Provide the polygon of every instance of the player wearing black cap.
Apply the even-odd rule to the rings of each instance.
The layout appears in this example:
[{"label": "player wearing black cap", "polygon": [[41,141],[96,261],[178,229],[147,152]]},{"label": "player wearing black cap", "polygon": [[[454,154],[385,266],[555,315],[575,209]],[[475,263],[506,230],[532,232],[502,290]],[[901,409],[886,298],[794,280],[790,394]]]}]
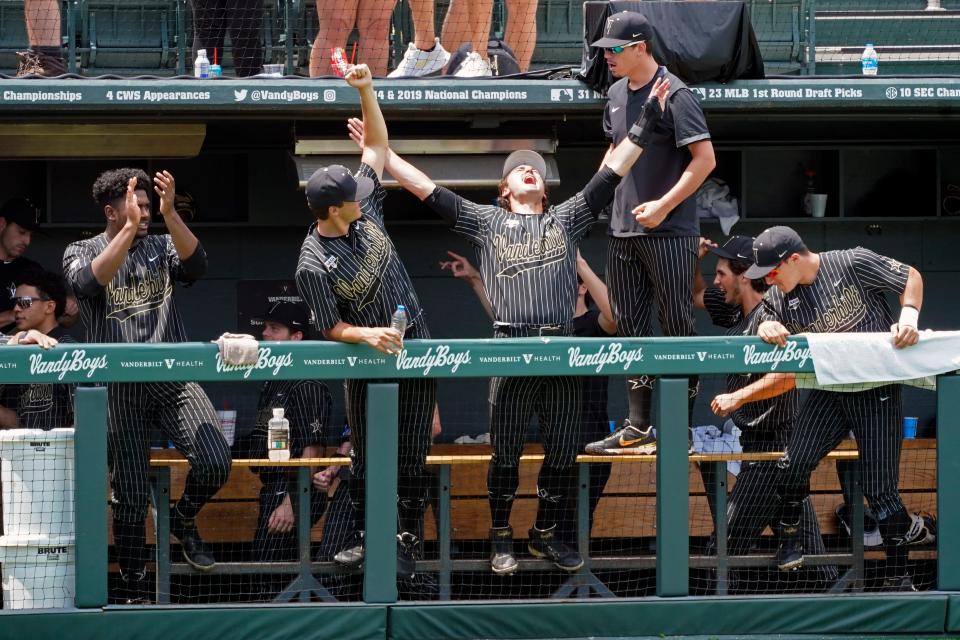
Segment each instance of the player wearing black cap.
[{"label": "player wearing black cap", "polygon": [[[340,165],[320,168],[309,179],[306,192],[308,206],[316,218],[303,243],[296,272],[298,290],[314,314],[318,327],[328,339],[351,343],[364,343],[386,354],[399,354],[404,338],[425,339],[430,337],[416,292],[385,227],[382,210],[385,193],[380,181],[388,148],[387,129],[374,92],[370,72],[366,65],[355,66],[345,77],[348,83],[359,90],[362,111],[367,123],[367,145],[363,150],[359,171],[354,175]],[[419,532],[427,491],[424,466],[430,443],[436,384],[433,378],[406,378],[399,381],[399,496],[398,575],[413,575],[415,558],[420,554]],[[364,502],[366,427],[366,404],[368,380],[346,380],[345,385],[347,417],[353,443],[353,472],[351,490],[359,539],[333,557],[338,563],[354,567],[363,561]],[[392,315],[400,303],[406,307],[409,325],[404,336],[390,326]]]},{"label": "player wearing black cap", "polygon": [[[527,150],[514,151],[504,162],[496,206],[476,204],[434,184],[426,175],[390,151],[386,167],[406,189],[424,201],[474,245],[493,316],[495,337],[502,338],[572,334],[572,320],[577,294],[576,271],[576,247],[612,195],[621,178],[640,155],[660,117],[669,82],[657,82],[624,141],[604,160],[603,166],[581,191],[558,205],[548,206],[545,185],[546,166],[540,154]],[[571,572],[583,565],[582,557],[556,536],[557,520],[563,512],[579,444],[580,382],[576,377],[491,378],[490,393],[493,454],[487,475],[492,525],[491,568],[497,574],[509,574],[517,570],[509,519],[519,480],[518,469],[525,431],[534,413],[538,415],[546,456],[538,478],[538,512],[528,547],[535,556],[549,558],[557,567]],[[350,120],[352,138],[363,140],[362,122]]]},{"label": "player wearing black cap", "polygon": [[[332,399],[325,383],[317,380],[272,380],[264,383],[257,403],[256,423],[253,430],[251,458],[268,458],[268,424],[274,408],[282,408],[290,426],[289,443],[291,458],[321,457],[324,429],[328,426]],[[291,480],[287,468],[262,467],[255,470],[262,482],[257,529],[255,534],[253,559],[257,562],[295,561],[297,554],[295,519],[297,494],[295,480]],[[259,319],[263,322],[262,338],[268,341],[299,341],[305,339],[309,331],[309,312],[303,305],[286,301],[279,301],[272,304]],[[316,523],[322,515],[326,504],[326,493],[311,488],[311,523]],[[263,586],[270,591],[276,591],[276,583],[271,582]]]},{"label": "player wearing black cap", "polygon": [[[97,236],[69,244],[63,256],[64,273],[79,302],[89,342],[120,343],[184,342],[188,338],[174,299],[174,282],[190,284],[205,274],[207,263],[205,250],[174,209],[175,181],[169,171],[158,172],[153,179],[153,190],[160,196],[160,211],[169,233],[149,235],[151,180],[141,169],[123,168],[102,173],[93,184],[93,197],[106,215],[106,230]],[[113,533],[121,575],[121,595],[129,601],[142,601],[147,592],[146,569],[147,553],[144,524],[149,493],[148,478],[151,429],[158,426],[191,463],[183,494],[171,510],[171,532],[179,539],[186,561],[199,571],[210,571],[216,561],[200,537],[194,517],[226,481],[231,468],[230,449],[222,433],[219,419],[203,389],[195,382],[166,382],[162,383],[112,383],[108,385],[108,443],[113,493]]]},{"label": "player wearing black cap", "polygon": [[[609,227],[610,240],[606,278],[620,336],[650,336],[654,299],[659,309],[659,321],[665,336],[689,336],[695,333],[692,305],[692,289],[700,233],[695,201],[691,196],[715,167],[715,157],[705,119],[696,97],[681,80],[659,65],[652,55],[653,28],[641,14],[625,11],[608,17],[603,37],[590,45],[602,49],[612,75],[620,79],[609,88],[602,126],[612,149],[629,135],[629,129],[658,78],[670,79],[670,90],[663,115],[646,150],[624,178],[616,192]],[[640,447],[651,453],[656,449],[650,421],[652,378],[641,376],[628,379],[629,421],[609,439],[588,445],[587,452],[610,450],[615,440],[619,448]],[[692,408],[698,386],[696,376],[690,379],[690,404]]]},{"label": "player wearing black cap", "polygon": [[[919,342],[918,318],[923,299],[922,277],[916,269],[862,247],[817,253],[809,251],[797,233],[789,227],[780,226],[767,229],[753,242],[754,264],[745,274],[752,278],[764,277],[773,286],[765,298],[758,334],[764,341],[784,346],[789,335],[804,333],[890,332],[896,348],[904,348]],[[937,534],[933,518],[906,512],[898,491],[902,414],[900,385],[888,385],[864,391],[848,393],[812,390],[800,409],[783,459],[779,463],[783,469],[781,531],[778,565],[784,571],[802,566],[804,549],[798,530],[802,499],[809,494],[809,476],[820,460],[852,430],[859,445],[862,489],[877,519],[888,557],[884,589],[914,589],[906,568],[906,545],[934,542]],[[883,293],[898,294],[901,306],[899,319],[895,321]]]}]

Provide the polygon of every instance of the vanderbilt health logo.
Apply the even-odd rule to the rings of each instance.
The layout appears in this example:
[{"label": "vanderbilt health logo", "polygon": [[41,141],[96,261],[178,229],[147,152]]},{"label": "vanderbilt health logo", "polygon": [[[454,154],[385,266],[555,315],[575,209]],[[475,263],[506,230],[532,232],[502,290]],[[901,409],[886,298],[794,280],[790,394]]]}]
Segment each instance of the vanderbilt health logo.
[{"label": "vanderbilt health logo", "polygon": [[792,362],[796,361],[802,368],[810,357],[810,353],[808,348],[801,348],[794,342],[788,342],[784,349],[777,348],[767,351],[759,351],[756,345],[749,345],[744,347],[744,361],[746,365],[765,364],[770,364],[770,371],[774,371],[782,363]]},{"label": "vanderbilt health logo", "polygon": [[643,361],[643,355],[642,346],[634,349],[625,349],[622,343],[613,343],[609,345],[602,345],[598,351],[589,353],[583,353],[580,347],[572,347],[568,349],[569,359],[569,366],[573,368],[594,367],[597,373],[601,372],[605,366],[621,365],[624,371],[628,370],[632,363]]},{"label": "vanderbilt health logo", "polygon": [[471,360],[470,351],[454,352],[446,345],[438,345],[435,350],[432,346],[422,356],[410,357],[406,349],[402,350],[396,360],[396,370],[420,369],[423,376],[427,376],[433,368],[440,368],[449,367],[451,373],[456,373],[461,365],[470,364]]},{"label": "vanderbilt health logo", "polygon": [[241,366],[243,365],[233,365],[223,362],[221,355],[217,352],[216,359],[216,371],[219,373],[239,371],[244,371],[243,379],[247,379],[254,370],[267,370],[271,371],[271,375],[276,376],[282,369],[293,365],[293,358],[292,353],[288,352],[276,355],[272,355],[272,349],[268,347],[263,347],[259,349],[257,362],[253,365]]},{"label": "vanderbilt health logo", "polygon": [[95,357],[87,357],[85,349],[77,349],[65,353],[58,359],[49,358],[42,354],[30,354],[30,375],[41,375],[58,374],[57,379],[62,381],[68,373],[85,373],[85,377],[90,378],[100,369],[105,369],[108,365],[108,360],[106,355]]}]

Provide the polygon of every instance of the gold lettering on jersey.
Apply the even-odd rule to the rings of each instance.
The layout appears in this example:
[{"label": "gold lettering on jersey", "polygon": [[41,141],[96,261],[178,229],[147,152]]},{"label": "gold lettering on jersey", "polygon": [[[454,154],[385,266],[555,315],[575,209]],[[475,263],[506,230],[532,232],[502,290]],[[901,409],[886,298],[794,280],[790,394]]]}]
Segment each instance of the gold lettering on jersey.
[{"label": "gold lettering on jersey", "polygon": [[865,306],[858,290],[855,286],[851,285],[844,288],[839,296],[834,293],[830,299],[830,307],[819,312],[817,318],[805,327],[800,327],[792,322],[788,327],[792,333],[810,332],[821,333],[829,333],[848,330],[866,314]]},{"label": "gold lettering on jersey", "polygon": [[52,405],[53,399],[53,385],[34,384],[27,386],[26,390],[21,394],[19,400],[21,409],[29,405]]},{"label": "gold lettering on jersey", "polygon": [[108,285],[106,292],[109,303],[113,310],[106,317],[123,322],[135,316],[161,307],[166,299],[172,295],[172,285],[169,278],[147,278],[127,286],[117,286],[112,283]]},{"label": "gold lettering on jersey", "polygon": [[495,234],[493,238],[493,244],[498,261],[502,265],[496,276],[511,278],[525,271],[541,268],[564,259],[567,255],[568,238],[566,233],[560,226],[551,224],[547,226],[541,239],[529,238],[519,242],[510,242],[509,238],[499,233]]},{"label": "gold lettering on jersey", "polygon": [[356,232],[363,232],[365,236],[366,251],[361,260],[355,277],[351,280],[338,277],[338,272],[329,272],[332,282],[333,289],[336,296],[357,303],[358,310],[363,308],[372,301],[382,279],[386,265],[392,254],[392,246],[389,240],[379,227],[375,224],[361,219],[358,223]]}]

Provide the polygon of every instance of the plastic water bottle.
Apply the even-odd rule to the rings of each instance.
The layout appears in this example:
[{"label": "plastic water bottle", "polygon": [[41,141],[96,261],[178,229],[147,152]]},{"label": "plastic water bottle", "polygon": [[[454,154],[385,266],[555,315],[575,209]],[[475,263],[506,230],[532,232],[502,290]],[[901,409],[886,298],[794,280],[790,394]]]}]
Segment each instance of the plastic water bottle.
[{"label": "plastic water bottle", "polygon": [[287,461],[290,459],[289,436],[289,422],[284,416],[284,408],[273,408],[273,416],[268,423],[268,458],[272,461]]},{"label": "plastic water bottle", "polygon": [[205,49],[199,49],[194,64],[194,73],[196,78],[210,78],[210,63],[207,57],[207,53]]},{"label": "plastic water bottle", "polygon": [[867,43],[861,57],[862,70],[862,74],[866,76],[876,76],[878,73],[879,57],[874,47],[873,43]]},{"label": "plastic water bottle", "polygon": [[402,339],[405,334],[408,323],[408,318],[406,309],[404,305],[398,305],[397,308],[392,317],[390,327],[397,330],[400,334]]}]

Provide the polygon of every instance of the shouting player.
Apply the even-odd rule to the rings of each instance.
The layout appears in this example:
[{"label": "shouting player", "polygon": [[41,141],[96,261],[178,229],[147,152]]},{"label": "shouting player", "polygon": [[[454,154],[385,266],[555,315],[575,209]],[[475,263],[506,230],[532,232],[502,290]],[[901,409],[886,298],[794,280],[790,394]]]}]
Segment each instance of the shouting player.
[{"label": "shouting player", "polygon": [[[88,342],[117,343],[186,342],[187,334],[174,300],[174,282],[193,283],[205,273],[207,264],[205,250],[174,209],[175,181],[169,171],[158,172],[153,179],[153,189],[158,195],[168,234],[148,235],[151,214],[149,177],[141,169],[125,168],[103,172],[93,184],[93,197],[106,216],[106,230],[97,236],[69,244],[63,256],[64,273],[79,302]],[[113,493],[113,534],[122,580],[121,597],[132,602],[143,601],[147,594],[145,529],[151,429],[159,426],[191,464],[183,494],[170,511],[170,531],[179,539],[186,561],[199,571],[210,571],[216,562],[201,538],[194,522],[199,511],[226,481],[230,470],[230,452],[216,413],[202,388],[195,382],[162,382],[154,383],[112,383],[108,385],[108,443]]]},{"label": "shouting player", "polygon": [[[891,332],[894,346],[903,349],[919,342],[918,318],[923,299],[922,275],[914,268],[861,247],[817,253],[808,250],[798,234],[789,227],[779,226],[767,229],[753,242],[754,264],[746,273],[747,278],[764,277],[772,286],[764,301],[758,336],[766,342],[784,346],[788,336],[803,333]],[[844,393],[813,389],[800,409],[781,465],[784,470],[782,487],[781,542],[777,557],[780,570],[792,570],[802,566],[804,549],[799,529],[803,500],[809,493],[809,476],[823,457],[852,430],[859,446],[862,489],[877,519],[888,557],[884,588],[913,590],[914,586],[906,568],[906,545],[935,542],[936,524],[931,517],[907,513],[898,492],[902,413],[900,385],[888,385],[864,391]],[[899,318],[895,321],[883,293],[898,294],[901,307]]]}]

